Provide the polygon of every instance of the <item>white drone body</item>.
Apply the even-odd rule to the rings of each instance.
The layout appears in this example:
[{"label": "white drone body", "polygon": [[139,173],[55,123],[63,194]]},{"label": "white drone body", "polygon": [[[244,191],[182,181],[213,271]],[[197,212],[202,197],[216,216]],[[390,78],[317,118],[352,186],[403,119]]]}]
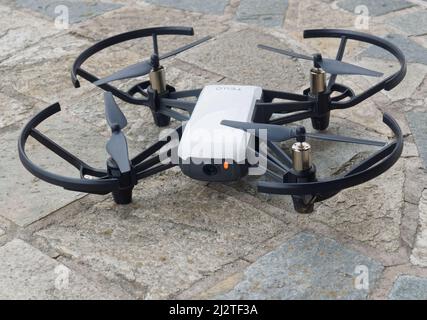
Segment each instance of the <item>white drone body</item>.
[{"label": "white drone body", "polygon": [[245,122],[252,122],[256,103],[262,96],[262,88],[254,86],[210,85],[203,88],[190,119],[186,124],[178,149],[178,155],[180,159],[180,166],[183,173],[195,179],[210,181],[230,181],[239,179],[247,173],[248,166],[246,161],[248,146],[251,140],[251,135],[243,131],[222,125],[221,120],[229,120]]}]

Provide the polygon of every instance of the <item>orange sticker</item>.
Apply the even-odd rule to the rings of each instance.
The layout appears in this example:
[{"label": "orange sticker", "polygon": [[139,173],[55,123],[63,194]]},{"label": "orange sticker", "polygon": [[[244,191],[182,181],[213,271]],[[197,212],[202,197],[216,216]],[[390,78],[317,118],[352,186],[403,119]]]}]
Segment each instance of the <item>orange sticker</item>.
[{"label": "orange sticker", "polygon": [[224,169],[227,170],[228,170],[229,166],[229,163],[225,161],[223,164]]}]

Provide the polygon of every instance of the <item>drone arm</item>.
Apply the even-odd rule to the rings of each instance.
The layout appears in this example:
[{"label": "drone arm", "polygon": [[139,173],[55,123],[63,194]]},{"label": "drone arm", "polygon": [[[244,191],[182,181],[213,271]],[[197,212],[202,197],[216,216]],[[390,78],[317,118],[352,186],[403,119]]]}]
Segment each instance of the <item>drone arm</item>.
[{"label": "drone arm", "polygon": [[180,91],[170,92],[168,97],[171,99],[175,99],[193,97],[199,97],[200,94],[202,90],[200,87],[199,89],[195,89]]},{"label": "drone arm", "polygon": [[[164,171],[175,166],[177,164],[168,163],[170,164],[162,164],[159,155],[153,155],[156,153],[163,147],[171,141],[168,139],[164,139],[158,141],[136,156],[131,160],[133,166],[136,173],[137,180],[139,180],[160,172]],[[182,126],[181,126],[174,130],[180,139],[182,135]]]},{"label": "drone arm", "polygon": [[[166,140],[160,140],[154,144],[147,148],[147,149],[140,153],[131,160],[132,165],[135,166],[139,164],[154,154],[159,150],[165,145],[169,142]],[[182,130],[180,126],[176,131],[180,134],[181,130]]]},{"label": "drone arm", "polygon": [[274,99],[279,99],[295,101],[308,101],[309,99],[306,95],[302,95],[293,93],[277,91],[269,90],[265,90],[264,88],[263,93],[263,100],[271,102]]},{"label": "drone arm", "polygon": [[178,164],[173,164],[172,162],[165,164],[161,163],[160,157],[161,156],[157,155],[139,164],[135,167],[137,180],[139,180],[150,176],[161,172],[169,169],[177,165]]},{"label": "drone arm", "polygon": [[289,113],[299,111],[305,111],[309,110],[314,106],[314,102],[312,101],[299,101],[297,102],[292,102],[270,103],[261,103],[261,102],[256,104],[257,112],[260,108],[262,112],[263,112],[270,115],[274,113]]},{"label": "drone arm", "polygon": [[[308,95],[303,95],[286,92],[275,91],[271,90],[263,90],[262,100],[255,104],[254,121],[261,123],[272,123],[283,124],[304,119],[310,116],[315,105],[315,101],[309,99]],[[277,122],[270,122],[270,117],[276,113],[292,113],[294,114],[274,120]],[[275,99],[288,100],[288,102],[271,102]],[[302,112],[296,113],[298,111]]]},{"label": "drone arm", "polygon": [[292,160],[283,150],[283,149],[278,146],[277,143],[270,141],[268,141],[268,146],[273,153],[288,167],[288,169],[289,171],[292,166]]},{"label": "drone arm", "polygon": [[182,122],[190,120],[189,119],[189,117],[167,107],[160,107],[157,111],[157,112],[169,117],[170,117]]},{"label": "drone arm", "polygon": [[167,170],[177,165],[173,164],[169,163],[171,164],[163,165],[159,165],[153,168],[151,168],[137,174],[137,178],[138,180],[143,179],[156,174]]},{"label": "drone arm", "polygon": [[[273,156],[269,155],[265,155],[251,148],[248,148],[248,152],[249,151],[253,153],[260,158],[261,158],[263,162],[267,164],[267,168],[263,168],[271,172],[273,172],[277,177],[280,174],[280,182],[283,182],[283,177],[289,172],[289,168],[285,166]],[[270,169],[274,169],[275,171],[279,172],[279,174],[275,173]]]},{"label": "drone arm", "polygon": [[269,124],[273,124],[280,125],[288,124],[293,122],[303,120],[311,117],[314,115],[313,111],[309,110],[310,111],[305,111],[294,113],[291,114],[283,117],[278,118],[268,121]]},{"label": "drone arm", "polygon": [[167,107],[173,107],[192,113],[196,103],[194,102],[185,101],[181,100],[165,98],[161,98],[160,101],[160,106]]}]

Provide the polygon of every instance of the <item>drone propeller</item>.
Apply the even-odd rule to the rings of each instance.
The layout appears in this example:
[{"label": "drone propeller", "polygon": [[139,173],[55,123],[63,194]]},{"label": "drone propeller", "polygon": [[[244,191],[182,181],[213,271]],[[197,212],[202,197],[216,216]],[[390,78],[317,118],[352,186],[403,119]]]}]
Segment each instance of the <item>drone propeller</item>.
[{"label": "drone propeller", "polygon": [[157,56],[153,55],[149,61],[143,61],[127,67],[109,76],[94,82],[95,85],[99,86],[113,81],[126,79],[136,77],[142,76],[147,74],[155,67],[151,60],[159,60]]},{"label": "drone propeller", "polygon": [[112,131],[112,135],[106,146],[107,151],[110,155],[117,165],[121,173],[125,173],[131,171],[130,164],[127,142],[125,136],[121,130],[127,125],[127,120],[115,101],[112,94],[109,92],[104,92],[105,107],[105,111],[107,122],[110,127]]},{"label": "drone propeller", "polygon": [[246,131],[251,130],[256,130],[255,135],[259,137],[259,130],[267,130],[267,136],[269,141],[277,142],[286,141],[295,138],[303,138],[308,137],[314,139],[320,140],[341,142],[377,146],[383,146],[387,144],[385,142],[354,138],[336,135],[332,135],[311,133],[306,133],[304,127],[290,128],[277,125],[269,124],[255,123],[231,121],[227,120],[223,120],[220,124],[230,127]]},{"label": "drone propeller", "polygon": [[125,128],[127,125],[127,120],[125,116],[118,106],[114,99],[112,94],[109,92],[105,92],[104,95],[105,109],[106,119],[108,124],[111,129],[115,128],[115,126],[117,126],[121,129]]},{"label": "drone propeller", "polygon": [[271,47],[264,45],[258,45],[258,49],[259,48],[281,54],[296,58],[314,61],[314,66],[317,68],[322,68],[326,72],[333,75],[362,75],[376,77],[382,77],[383,73],[371,70],[351,64],[343,62],[338,60],[323,58],[320,54],[316,54],[311,57],[306,55],[301,54],[286,50]]},{"label": "drone propeller", "polygon": [[149,74],[151,70],[157,70],[160,66],[160,60],[162,60],[176,55],[187,50],[204,42],[212,38],[209,36],[203,38],[167,53],[160,56],[158,52],[157,37],[153,35],[153,42],[154,52],[149,60],[147,60],[134,64],[123,69],[109,76],[94,82],[94,84],[98,86],[114,81],[143,76]]}]

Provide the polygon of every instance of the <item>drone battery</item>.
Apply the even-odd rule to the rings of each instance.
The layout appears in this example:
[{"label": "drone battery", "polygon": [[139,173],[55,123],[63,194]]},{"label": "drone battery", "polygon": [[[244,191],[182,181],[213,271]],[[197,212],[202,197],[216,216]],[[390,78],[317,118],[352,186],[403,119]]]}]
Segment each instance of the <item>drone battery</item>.
[{"label": "drone battery", "polygon": [[221,120],[229,120],[247,122],[252,122],[256,102],[262,98],[262,88],[253,86],[213,85],[208,85],[202,90],[190,119],[186,124],[178,149],[181,170],[186,175],[194,179],[206,181],[216,181],[220,182],[237,180],[246,175],[248,171],[247,150],[249,143],[253,140],[249,134],[240,130],[221,125]]}]

